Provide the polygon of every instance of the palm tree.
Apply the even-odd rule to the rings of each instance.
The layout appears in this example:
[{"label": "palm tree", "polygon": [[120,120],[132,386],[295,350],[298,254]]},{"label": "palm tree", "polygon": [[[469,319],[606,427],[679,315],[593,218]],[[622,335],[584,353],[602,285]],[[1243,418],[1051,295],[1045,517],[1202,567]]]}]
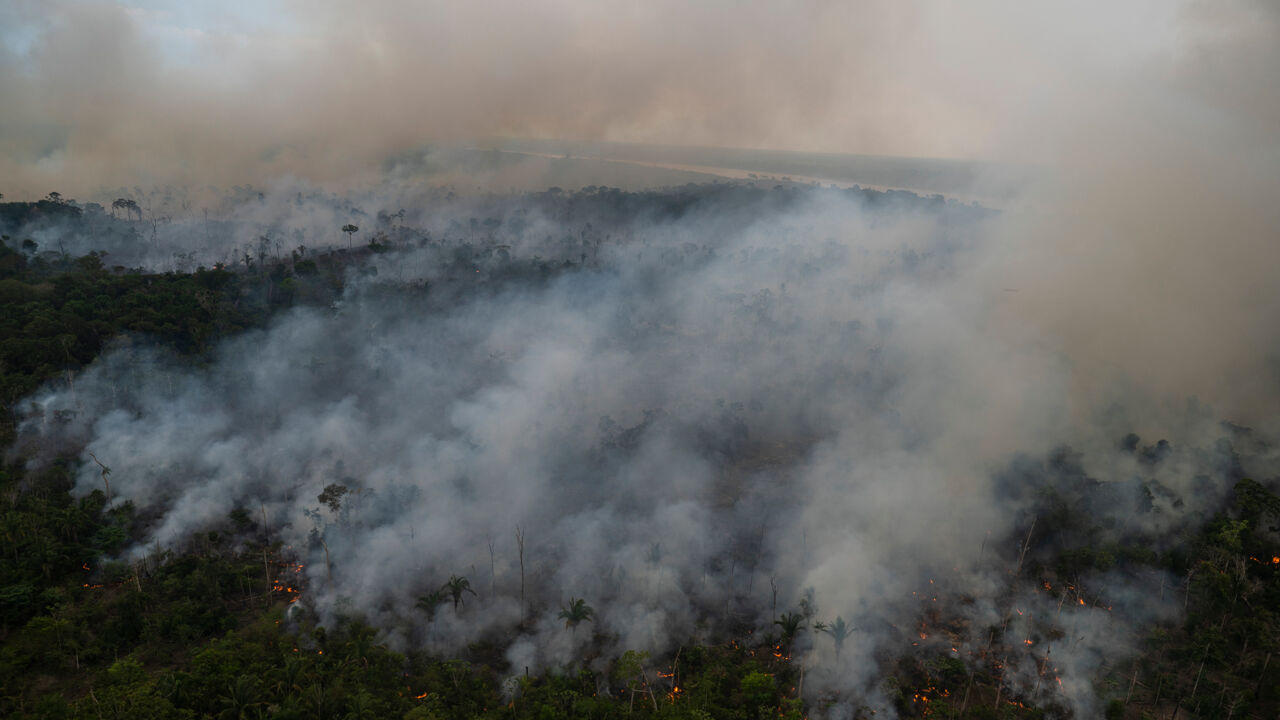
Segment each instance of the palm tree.
[{"label": "palm tree", "polygon": [[344,720],[365,720],[378,717],[374,709],[373,699],[367,690],[362,690],[349,699],[347,704],[348,712]]},{"label": "palm tree", "polygon": [[309,686],[303,694],[303,698],[310,711],[310,716],[322,720],[327,720],[333,714],[333,705],[329,694],[322,685],[317,682]]},{"label": "palm tree", "polygon": [[298,657],[289,657],[273,676],[275,680],[273,687],[276,695],[292,695],[302,693],[302,682],[305,676],[305,670],[303,662]]},{"label": "palm tree", "polygon": [[228,683],[226,695],[218,696],[224,709],[219,717],[241,720],[247,717],[250,708],[260,704],[256,699],[257,691],[257,680],[249,675],[241,674],[235,680]]},{"label": "palm tree", "polygon": [[789,648],[791,644],[800,631],[804,629],[804,616],[799,613],[784,613],[779,619],[774,621],[774,624],[779,625],[782,632],[781,645],[785,648]]},{"label": "palm tree", "polygon": [[451,576],[449,580],[442,586],[442,590],[447,589],[452,599],[456,613],[458,606],[462,603],[464,593],[469,592],[473,595],[477,595],[471,587],[469,582],[465,577]]},{"label": "palm tree", "polygon": [[590,606],[586,604],[584,599],[571,597],[569,605],[563,608],[559,614],[559,618],[564,619],[566,628],[572,628],[576,633],[576,628],[581,621],[592,621],[594,614],[594,609]]},{"label": "palm tree", "polygon": [[353,625],[350,631],[351,635],[345,647],[348,652],[348,657],[359,659],[365,667],[369,667],[369,657],[375,649],[384,647],[374,643],[377,632],[374,628],[361,623]]},{"label": "palm tree", "polygon": [[359,230],[358,226],[351,224],[346,224],[340,229],[344,232],[348,234],[349,238],[349,248],[351,245],[351,241],[353,234]]},{"label": "palm tree", "polygon": [[423,610],[427,616],[428,622],[434,621],[434,619],[437,607],[446,599],[445,593],[440,589],[419,597],[415,605],[419,609]]},{"label": "palm tree", "polygon": [[838,616],[835,622],[829,625],[821,622],[815,623],[814,630],[828,634],[833,638],[836,656],[838,661],[844,642],[857,628],[847,625],[842,617]]}]

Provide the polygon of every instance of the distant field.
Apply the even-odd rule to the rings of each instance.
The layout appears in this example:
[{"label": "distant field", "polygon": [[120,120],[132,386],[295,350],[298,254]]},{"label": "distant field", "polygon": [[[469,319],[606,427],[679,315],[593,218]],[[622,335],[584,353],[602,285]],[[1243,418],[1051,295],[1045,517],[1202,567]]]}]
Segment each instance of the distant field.
[{"label": "distant field", "polygon": [[786,180],[909,190],[998,203],[1008,198],[1016,187],[1019,171],[1014,168],[976,161],[705,147],[529,139],[492,139],[480,144],[481,148],[526,155],[603,161],[750,179]]}]

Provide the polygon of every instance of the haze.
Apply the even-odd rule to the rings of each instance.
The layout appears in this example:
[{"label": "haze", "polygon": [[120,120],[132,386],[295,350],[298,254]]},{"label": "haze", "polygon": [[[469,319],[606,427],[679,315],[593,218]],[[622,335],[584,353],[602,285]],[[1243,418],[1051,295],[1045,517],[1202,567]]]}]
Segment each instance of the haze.
[{"label": "haze", "polygon": [[[36,466],[69,447],[105,458],[117,493],[155,518],[129,557],[151,556],[249,506],[308,562],[306,601],[324,619],[356,606],[396,643],[449,652],[490,633],[504,637],[510,667],[566,668],[585,639],[566,637],[554,609],[567,593],[590,595],[616,648],[668,649],[710,616],[766,626],[810,587],[830,611],[865,615],[867,641],[814,674],[814,687],[879,694],[877,653],[920,617],[909,596],[943,571],[976,628],[1008,619],[1009,573],[1041,483],[1096,482],[1116,493],[1105,532],[1158,545],[1220,507],[1241,471],[1274,478],[1280,377],[1280,202],[1280,11],[1273,2],[994,3],[810,2],[242,2],[207,11],[180,3],[15,2],[0,8],[0,189],[8,200],[146,198],[145,207],[73,239],[47,227],[34,246],[125,237],[106,262],[157,270],[243,258],[245,277],[286,276],[305,258],[333,264],[337,301],[283,309],[261,328],[229,339],[197,364],[122,342],[74,379],[53,381],[25,404],[21,432]],[[1077,717],[1097,716],[1091,685],[1108,657],[1128,651],[1141,624],[1179,611],[1149,600],[1151,575],[1086,577],[1125,606],[1114,623],[1072,606],[1082,640],[1054,655]],[[488,567],[484,624],[445,619],[431,627],[412,607],[437,576]],[[945,193],[951,200],[812,186],[807,177]],[[689,168],[742,180],[629,194],[599,185],[681,185]],[[512,544],[514,527],[532,528],[529,599]],[[82,454],[75,493],[93,493],[106,476]],[[336,482],[353,492],[341,509],[316,507],[317,492]],[[1040,683],[1033,655],[1008,663],[1026,686]],[[592,178],[581,194],[561,192],[562,171]],[[772,582],[785,585],[779,608],[765,602]]]}]

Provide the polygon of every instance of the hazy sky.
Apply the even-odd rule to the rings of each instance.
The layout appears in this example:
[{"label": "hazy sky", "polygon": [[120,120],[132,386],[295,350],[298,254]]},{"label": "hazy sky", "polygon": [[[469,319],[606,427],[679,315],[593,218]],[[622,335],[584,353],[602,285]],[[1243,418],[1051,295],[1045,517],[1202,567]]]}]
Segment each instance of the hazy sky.
[{"label": "hazy sky", "polygon": [[[240,182],[286,172],[333,179],[391,151],[428,142],[498,134],[905,155],[1054,161],[1077,132],[1095,133],[1109,102],[1144,87],[1163,100],[1190,89],[1220,94],[1208,103],[1240,103],[1248,83],[1274,79],[1276,13],[1261,2],[1014,3],[790,2],[550,0],[536,3],[291,0],[200,2],[73,0],[12,0],[0,7],[0,169],[10,197],[61,187],[65,193],[121,182]],[[1217,82],[1224,50],[1236,55],[1261,48],[1233,77],[1239,89]],[[1159,107],[1130,104],[1140,118]]]}]

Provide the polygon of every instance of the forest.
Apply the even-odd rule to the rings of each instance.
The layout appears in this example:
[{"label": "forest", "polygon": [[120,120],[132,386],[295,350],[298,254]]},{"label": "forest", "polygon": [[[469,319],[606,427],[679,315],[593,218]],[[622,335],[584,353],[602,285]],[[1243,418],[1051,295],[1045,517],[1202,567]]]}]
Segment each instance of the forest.
[{"label": "forest", "polygon": [[1052,718],[1275,718],[1280,705],[1280,458],[1270,430],[1220,415],[1193,396],[1166,402],[1125,383],[1080,387],[1073,362],[1002,325],[1034,287],[992,284],[986,273],[1001,212],[932,195],[754,180],[628,191],[602,186],[500,195],[390,186],[346,196],[304,186],[234,187],[207,210],[180,189],[121,188],[106,205],[50,196],[37,202],[0,202],[0,387],[3,391],[0,552],[0,716],[15,718]]}]

